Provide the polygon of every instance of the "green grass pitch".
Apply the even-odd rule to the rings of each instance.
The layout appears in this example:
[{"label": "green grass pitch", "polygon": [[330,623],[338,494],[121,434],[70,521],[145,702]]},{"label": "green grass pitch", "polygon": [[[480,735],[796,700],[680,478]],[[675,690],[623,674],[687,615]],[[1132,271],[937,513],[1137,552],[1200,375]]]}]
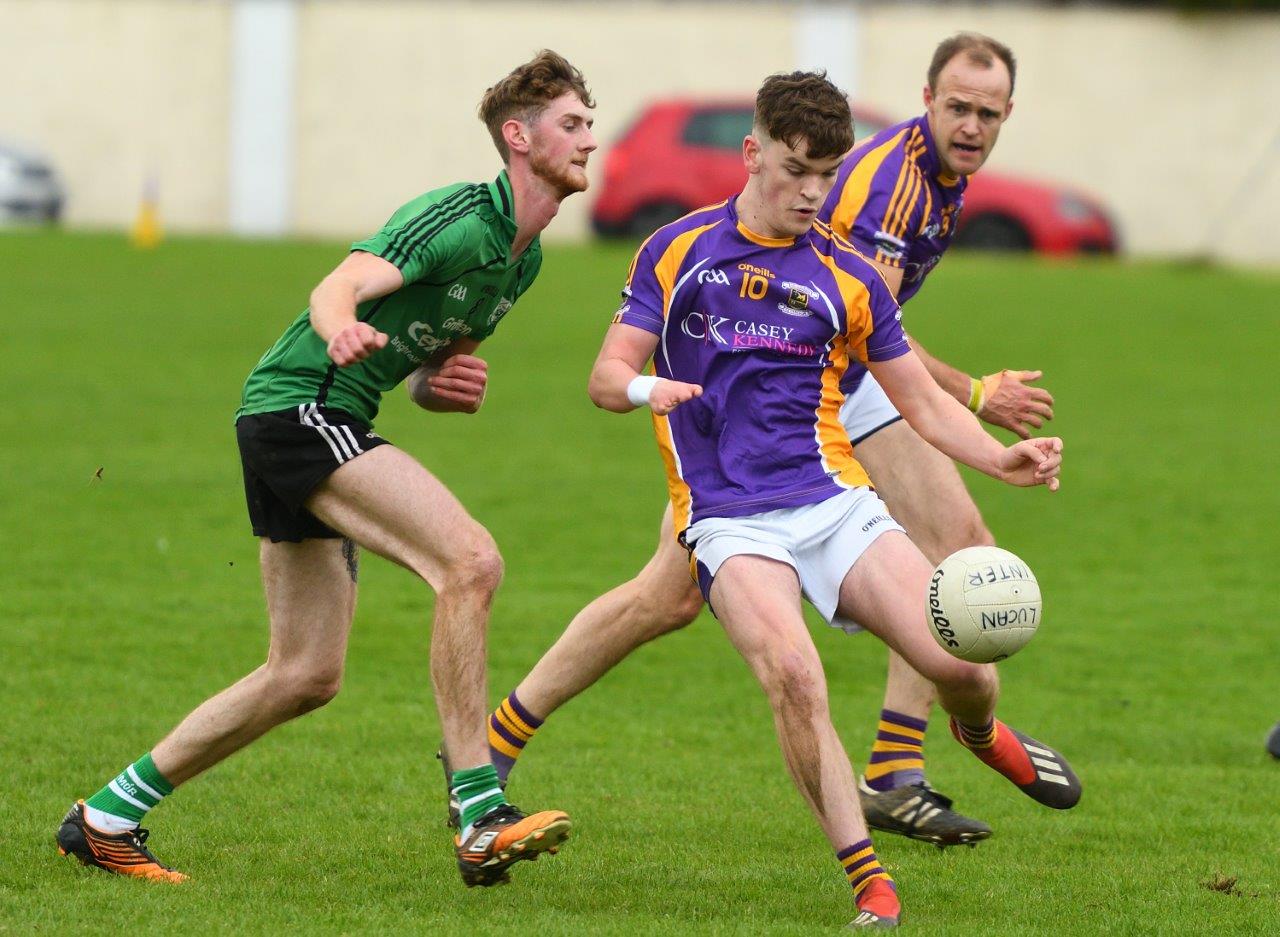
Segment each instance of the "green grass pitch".
[{"label": "green grass pitch", "polygon": [[[570,810],[576,835],[559,857],[519,866],[508,889],[464,890],[453,867],[434,752],[438,733],[426,672],[430,592],[389,563],[366,557],[344,691],[331,706],[283,728],[181,790],[148,819],[157,853],[194,877],[176,890],[111,877],[57,857],[51,836],[64,809],[147,749],[191,708],[262,661],[266,632],[254,541],[247,528],[231,421],[244,375],[342,253],[342,245],[177,239],[140,254],[115,237],[17,234],[0,237],[5,353],[0,529],[4,534],[0,749],[8,788],[0,803],[0,934],[154,932],[764,934],[834,933],[854,915],[840,868],[784,772],[764,698],[710,616],[641,652],[550,720],[527,750],[510,789],[516,804]],[[1087,785],[1081,806],[1065,815],[1039,808],[954,744],[936,719],[926,747],[932,780],[998,833],[978,850],[938,850],[885,835],[876,847],[902,889],[908,934],[1277,933],[1280,929],[1280,765],[1263,754],[1262,737],[1279,715],[1276,369],[1275,275],[1105,262],[949,257],[907,314],[925,346],[976,374],[1003,366],[1044,369],[1067,448],[1062,492],[1013,490],[981,477],[972,486],[996,537],[1037,569],[1047,602],[1044,629],[1025,652],[1003,665],[1004,718],[1067,752]],[[436,472],[495,535],[508,565],[491,626],[491,697],[510,690],[583,603],[632,574],[651,551],[665,493],[647,419],[594,410],[584,383],[630,256],[626,247],[550,248],[540,281],[483,351],[492,365],[489,399],[478,417],[426,415],[398,393],[388,399],[377,428]],[[816,627],[838,725],[856,762],[866,756],[882,691],[883,647]]]}]

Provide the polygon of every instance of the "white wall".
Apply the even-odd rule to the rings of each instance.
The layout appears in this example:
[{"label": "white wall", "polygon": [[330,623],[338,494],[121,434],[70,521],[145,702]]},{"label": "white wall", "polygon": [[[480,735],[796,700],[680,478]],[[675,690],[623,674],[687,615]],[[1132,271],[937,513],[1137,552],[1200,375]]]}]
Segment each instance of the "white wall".
[{"label": "white wall", "polygon": [[[1127,247],[1140,254],[1211,254],[1226,259],[1280,264],[1280,240],[1271,236],[1271,220],[1280,215],[1280,160],[1271,146],[1280,130],[1280,15],[1198,17],[1097,7],[1062,9],[994,4],[699,2],[520,2],[501,0],[296,0],[298,25],[288,230],[301,234],[348,238],[365,233],[408,197],[445,182],[492,177],[500,165],[474,109],[485,88],[544,45],[555,48],[583,68],[599,102],[597,128],[607,145],[649,98],[670,93],[750,95],[764,74],[810,63],[814,17],[833,11],[825,55],[847,46],[858,98],[901,117],[917,112],[925,68],[935,42],[961,27],[988,32],[1012,45],[1020,60],[1015,112],[991,161],[992,167],[1074,184],[1098,194],[1116,211]],[[122,226],[130,222],[147,172],[159,175],[162,213],[170,229],[227,230],[230,214],[231,1],[223,0],[0,0],[0,59],[9,78],[0,103],[0,136],[25,140],[49,150],[70,182],[69,224]],[[587,198],[574,198],[553,227],[554,237],[578,237],[586,231]]]}]

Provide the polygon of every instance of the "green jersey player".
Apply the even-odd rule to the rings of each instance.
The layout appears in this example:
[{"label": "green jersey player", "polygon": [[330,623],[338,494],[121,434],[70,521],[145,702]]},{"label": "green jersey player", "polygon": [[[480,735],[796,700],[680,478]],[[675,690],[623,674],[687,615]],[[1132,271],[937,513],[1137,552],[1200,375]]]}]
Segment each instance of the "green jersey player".
[{"label": "green jersey player", "polygon": [[310,305],[261,359],[247,380],[236,422],[250,518],[261,545],[261,563],[270,621],[270,648],[265,664],[197,708],[154,748],[68,812],[56,835],[60,850],[107,871],[167,882],[186,879],[150,854],[139,822],[165,795],[274,727],[329,702],[339,689],[356,595],[358,544],[418,574],[436,593],[430,667],[443,734],[454,767],[453,792],[464,812],[455,847],[462,878],[469,887],[506,881],[511,863],[554,850],[569,833],[570,819],[558,810],[525,815],[507,803],[488,754],[485,637],[490,604],[502,574],[502,560],[490,535],[429,471],[371,429],[383,393],[406,381],[412,400],[427,410],[475,413],[483,401],[488,368],[474,353],[533,282],[542,260],[538,237],[568,195],[587,189],[585,165],[596,146],[591,127],[594,104],[580,72],[559,55],[546,50],[487,90],[479,111],[507,168],[490,184],[449,186],[420,196],[396,212],[380,232],[353,245],[352,252],[313,290]]}]

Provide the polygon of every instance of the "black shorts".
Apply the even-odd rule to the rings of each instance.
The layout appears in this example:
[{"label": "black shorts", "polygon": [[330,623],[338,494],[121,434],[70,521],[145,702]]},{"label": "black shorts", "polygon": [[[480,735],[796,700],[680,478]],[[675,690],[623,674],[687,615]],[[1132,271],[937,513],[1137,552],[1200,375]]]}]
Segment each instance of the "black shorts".
[{"label": "black shorts", "polygon": [[242,416],[235,424],[242,464],[248,510],[254,535],[277,541],[299,542],[311,538],[338,538],[342,536],[302,507],[316,486],[340,466],[363,453],[388,442],[350,414],[311,403],[284,410]]}]

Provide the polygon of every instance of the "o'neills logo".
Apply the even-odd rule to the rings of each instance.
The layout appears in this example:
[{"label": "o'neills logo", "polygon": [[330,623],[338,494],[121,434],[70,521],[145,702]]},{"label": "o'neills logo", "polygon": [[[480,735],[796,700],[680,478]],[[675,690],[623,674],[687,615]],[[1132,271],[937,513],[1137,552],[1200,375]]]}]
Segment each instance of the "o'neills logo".
[{"label": "o'neills logo", "polygon": [[960,646],[955,639],[955,633],[950,626],[950,622],[943,612],[939,596],[939,590],[940,582],[944,574],[941,569],[936,569],[931,579],[928,596],[929,613],[932,625],[937,633],[949,647],[955,648]]}]

